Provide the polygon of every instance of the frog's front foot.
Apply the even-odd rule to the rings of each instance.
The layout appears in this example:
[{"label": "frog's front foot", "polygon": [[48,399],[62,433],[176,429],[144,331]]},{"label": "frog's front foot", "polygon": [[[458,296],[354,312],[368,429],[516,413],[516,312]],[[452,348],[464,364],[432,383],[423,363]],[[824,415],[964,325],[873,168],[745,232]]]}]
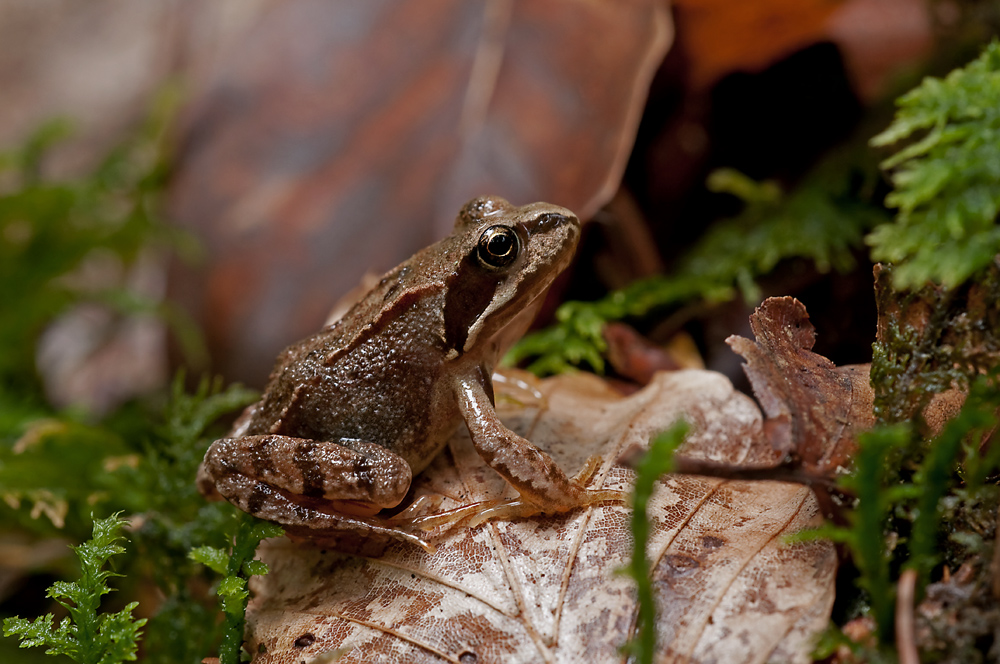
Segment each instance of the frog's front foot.
[{"label": "frog's front foot", "polygon": [[490,520],[524,518],[542,514],[555,514],[564,513],[582,507],[587,507],[604,502],[625,502],[628,496],[625,492],[612,489],[586,489],[586,485],[597,471],[601,460],[599,456],[591,456],[581,471],[569,481],[574,490],[567,495],[564,500],[556,504],[539,505],[532,502],[523,496],[513,499],[501,501],[491,501],[495,504],[483,504],[481,509],[468,517],[468,526],[473,528]]}]

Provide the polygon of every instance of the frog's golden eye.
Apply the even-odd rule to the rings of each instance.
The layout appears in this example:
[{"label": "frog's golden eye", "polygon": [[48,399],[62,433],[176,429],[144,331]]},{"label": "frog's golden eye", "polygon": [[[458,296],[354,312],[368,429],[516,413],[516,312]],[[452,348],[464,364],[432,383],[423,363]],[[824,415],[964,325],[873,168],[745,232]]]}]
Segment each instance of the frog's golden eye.
[{"label": "frog's golden eye", "polygon": [[477,255],[481,264],[490,269],[499,269],[509,266],[517,258],[520,248],[520,243],[517,235],[514,230],[506,226],[498,225],[487,228],[480,237],[477,248]]}]

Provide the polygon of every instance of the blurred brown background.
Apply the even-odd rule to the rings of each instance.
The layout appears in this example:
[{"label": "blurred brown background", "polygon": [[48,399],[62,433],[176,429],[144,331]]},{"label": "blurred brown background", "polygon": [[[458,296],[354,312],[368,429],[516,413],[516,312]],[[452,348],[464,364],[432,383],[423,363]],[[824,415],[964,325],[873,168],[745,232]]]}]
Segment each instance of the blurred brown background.
[{"label": "blurred brown background", "polygon": [[[884,107],[906,73],[919,71],[942,43],[969,25],[980,4],[909,0],[767,0],[762,2],[619,0],[602,2],[561,0],[360,0],[332,3],[319,0],[160,0],[137,3],[124,0],[0,0],[0,150],[18,144],[37,125],[56,114],[72,118],[78,131],[45,166],[55,176],[81,172],[144,117],[155,94],[169,81],[178,82],[184,97],[169,140],[172,169],[164,200],[165,217],[198,237],[205,250],[199,261],[172,261],[167,290],[203,328],[211,355],[211,370],[260,387],[279,349],[318,328],[333,304],[369,271],[382,272],[448,231],[460,203],[479,193],[497,193],[519,204],[542,199],[571,207],[593,223],[566,295],[587,298],[669,266],[712,220],[735,212],[733,199],[708,192],[703,183],[710,169],[723,166],[792,184],[826,152],[855,133],[869,108]],[[862,265],[853,277],[806,274],[776,281],[772,289],[804,298],[835,361],[865,361],[873,329],[870,272]],[[737,303],[695,323],[708,364],[733,374],[738,358],[716,344],[746,326],[747,306]]]}]

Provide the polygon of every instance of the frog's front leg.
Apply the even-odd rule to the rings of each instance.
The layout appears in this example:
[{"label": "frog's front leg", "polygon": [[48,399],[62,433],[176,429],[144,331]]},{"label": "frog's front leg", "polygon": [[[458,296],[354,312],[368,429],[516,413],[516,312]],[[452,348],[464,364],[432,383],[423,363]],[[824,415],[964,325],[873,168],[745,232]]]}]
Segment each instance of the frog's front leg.
[{"label": "frog's front leg", "polygon": [[280,524],[297,533],[313,533],[319,535],[338,532],[379,533],[428,547],[422,540],[393,526],[374,516],[380,510],[398,505],[407,493],[412,475],[409,465],[402,458],[381,446],[357,440],[327,442],[268,434],[221,439],[210,445],[199,473],[199,484],[206,495],[217,493],[241,509],[257,517]]},{"label": "frog's front leg", "polygon": [[469,522],[474,525],[493,518],[512,518],[529,516],[541,513],[558,513],[608,500],[624,500],[623,492],[601,489],[587,489],[583,484],[597,467],[591,462],[577,478],[570,479],[550,456],[525,439],[505,427],[496,415],[493,402],[486,390],[483,379],[477,372],[456,382],[456,395],[459,409],[469,429],[473,443],[481,457],[509,483],[518,490],[520,498],[512,501],[493,501],[481,505]]}]

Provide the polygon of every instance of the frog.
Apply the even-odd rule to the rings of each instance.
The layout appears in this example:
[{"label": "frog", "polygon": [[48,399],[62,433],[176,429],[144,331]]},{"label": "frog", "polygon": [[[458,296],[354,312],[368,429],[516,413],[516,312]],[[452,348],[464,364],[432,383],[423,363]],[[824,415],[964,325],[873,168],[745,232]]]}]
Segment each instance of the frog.
[{"label": "frog", "polygon": [[[466,522],[472,528],[486,521],[562,513],[621,497],[619,492],[586,486],[600,460],[592,458],[576,476],[569,477],[547,453],[506,427],[497,417],[492,377],[499,360],[524,330],[552,282],[570,263],[581,233],[580,221],[568,208],[540,202],[518,207],[497,196],[481,196],[466,203],[457,216],[453,232],[388,272],[338,320],[280,352],[259,401],[247,407],[226,436],[211,443],[198,472],[198,486],[210,498],[225,499],[247,513],[282,526],[289,535],[318,540],[348,536],[385,536],[434,550],[422,533],[438,526]],[[464,421],[478,455],[516,491],[519,497],[473,503],[435,515],[413,515],[412,509],[392,514],[408,494],[414,477],[427,468]]]}]

